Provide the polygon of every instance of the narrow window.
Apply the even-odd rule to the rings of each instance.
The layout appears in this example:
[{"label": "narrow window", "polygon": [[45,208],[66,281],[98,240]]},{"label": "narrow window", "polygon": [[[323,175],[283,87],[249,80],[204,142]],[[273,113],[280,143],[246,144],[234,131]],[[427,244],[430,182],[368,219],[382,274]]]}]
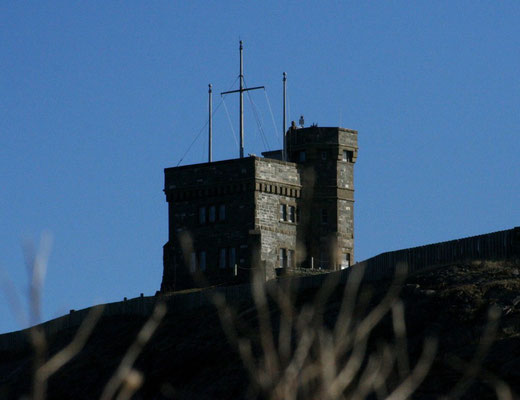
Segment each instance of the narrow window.
[{"label": "narrow window", "polygon": [[199,207],[199,223],[201,224],[205,224],[206,222],[206,207],[202,206],[204,207]]},{"label": "narrow window", "polygon": [[284,204],[280,204],[280,221],[287,221],[287,206]]},{"label": "narrow window", "polygon": [[279,255],[280,261],[280,267],[282,268],[286,268],[287,266],[287,250],[284,248],[280,248],[280,257]]},{"label": "narrow window", "polygon": [[236,248],[232,247],[233,248],[229,248],[229,266],[232,268],[234,268],[236,264]]},{"label": "narrow window", "polygon": [[322,224],[326,224],[328,221],[328,214],[327,209],[321,209],[321,222]]},{"label": "narrow window", "polygon": [[294,250],[287,250],[287,267],[289,268],[293,268],[294,266]]},{"label": "narrow window", "polygon": [[197,260],[196,253],[194,252],[191,253],[190,262],[190,271],[191,273],[195,273],[196,271]]},{"label": "narrow window", "polygon": [[206,251],[200,251],[199,254],[199,267],[201,271],[205,271],[206,269]]},{"label": "narrow window", "polygon": [[295,223],[296,221],[296,213],[295,206],[289,206],[289,221]]},{"label": "narrow window", "polygon": [[343,150],[343,161],[348,162],[352,162],[353,156],[353,151]]},{"label": "narrow window", "polygon": [[299,161],[301,162],[305,162],[306,160],[306,152],[304,151],[300,151],[299,154]]},{"label": "narrow window", "polygon": [[321,159],[323,160],[327,160],[327,153],[326,151],[322,151],[321,154]]},{"label": "narrow window", "polygon": [[350,254],[348,253],[344,253],[346,254],[343,254],[341,265],[341,269],[345,269],[350,267]]},{"label": "narrow window", "polygon": [[226,218],[226,209],[225,204],[221,204],[219,207],[219,221],[224,221]]},{"label": "narrow window", "polygon": [[215,205],[211,205],[209,208],[209,221],[210,223],[214,223],[216,219],[216,207]]},{"label": "narrow window", "polygon": [[219,267],[223,269],[226,268],[226,248],[221,248],[219,251]]}]

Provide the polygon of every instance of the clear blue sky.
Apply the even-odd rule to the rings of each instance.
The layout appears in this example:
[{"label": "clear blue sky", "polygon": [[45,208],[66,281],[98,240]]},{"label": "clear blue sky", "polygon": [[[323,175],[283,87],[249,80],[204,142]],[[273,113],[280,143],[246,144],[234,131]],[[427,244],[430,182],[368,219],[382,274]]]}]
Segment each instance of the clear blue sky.
[{"label": "clear blue sky", "polygon": [[[245,74],[247,86],[265,85],[268,90],[250,93],[270,149],[280,147],[282,72],[288,72],[290,120],[303,114],[307,123],[358,129],[360,150],[355,175],[355,230],[356,260],[361,260],[386,251],[520,226],[520,2],[426,1],[348,2],[270,1],[240,2],[206,1],[23,2],[5,1],[0,4],[0,268],[24,297],[27,289],[22,243],[26,240],[37,242],[42,231],[52,232],[53,244],[44,291],[43,319],[49,319],[75,309],[143,294],[152,296],[160,285],[162,274],[162,245],[167,241],[167,208],[163,191],[163,168],[176,165],[207,120],[207,83],[214,84],[214,108],[221,102],[219,92],[237,87],[239,38],[244,41]],[[238,150],[223,104],[214,116],[214,160],[237,157]],[[265,148],[250,100],[246,97],[246,153],[261,153]],[[205,129],[181,164],[205,162],[207,141]],[[0,332],[20,329],[0,292]],[[236,133],[238,98],[230,94],[225,103]],[[278,132],[274,128],[268,104],[272,106]]]}]

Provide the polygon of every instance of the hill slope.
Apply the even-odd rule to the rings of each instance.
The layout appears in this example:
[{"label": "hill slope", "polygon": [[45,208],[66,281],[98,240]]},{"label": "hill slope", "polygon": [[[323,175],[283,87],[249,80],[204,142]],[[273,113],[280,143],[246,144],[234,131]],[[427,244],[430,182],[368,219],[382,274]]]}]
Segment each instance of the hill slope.
[{"label": "hill slope", "polygon": [[[515,393],[520,393],[520,264],[488,263],[454,265],[422,272],[407,278],[399,295],[404,304],[408,351],[412,367],[419,358],[423,347],[424,338],[432,336],[438,339],[437,351],[428,376],[415,393],[414,398],[431,399],[458,389],[464,398],[495,398],[494,388],[499,380],[507,383]],[[215,307],[204,307],[193,311],[166,315],[160,326],[137,360],[135,367],[144,374],[144,382],[134,398],[153,399],[171,398],[190,399],[240,399],[258,393],[250,390],[250,378],[235,347],[231,345],[224,332]],[[145,318],[112,317],[102,319],[82,351],[68,364],[51,377],[48,388],[49,398],[97,399],[103,388],[116,369],[122,357],[135,338]],[[30,348],[23,351],[0,354],[0,398],[17,398],[30,391],[31,371],[34,356]],[[234,324],[240,334],[253,340],[253,354],[258,356],[261,346],[254,343],[259,342],[257,314],[253,304],[245,302],[233,306],[238,318]],[[383,281],[375,284],[363,285],[356,313],[362,316],[374,309],[388,291],[390,283]],[[367,346],[370,351],[375,351],[394,336],[391,314],[387,314],[372,331]],[[493,342],[479,361],[474,359],[482,349],[479,345],[486,329],[490,305],[501,312]],[[327,299],[323,307],[323,324],[332,329],[340,311],[343,288],[337,288]],[[65,346],[75,334],[71,331],[65,331],[50,339],[48,348],[50,355]],[[301,309],[316,296],[316,291],[300,291],[294,303],[297,310]],[[275,339],[280,331],[279,308],[272,303],[270,307]],[[476,380],[465,384],[465,376],[473,365],[481,365]],[[393,373],[388,376],[388,386],[399,379]],[[363,305],[364,294],[369,292],[373,295]]]}]

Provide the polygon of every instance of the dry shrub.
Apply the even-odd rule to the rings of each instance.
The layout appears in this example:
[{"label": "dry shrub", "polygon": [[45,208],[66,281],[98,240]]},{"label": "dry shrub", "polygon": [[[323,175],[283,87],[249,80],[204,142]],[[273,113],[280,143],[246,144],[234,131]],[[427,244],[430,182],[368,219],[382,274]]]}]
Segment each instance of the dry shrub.
[{"label": "dry shrub", "polygon": [[[381,301],[369,308],[366,294],[361,287],[363,268],[353,268],[343,290],[338,311],[332,324],[323,320],[332,294],[339,289],[339,274],[330,274],[311,302],[302,302],[298,298],[297,279],[266,283],[261,272],[252,274],[252,293],[257,317],[252,327],[258,330],[258,335],[243,334],[244,314],[238,315],[222,294],[217,293],[214,297],[223,328],[228,338],[237,351],[250,377],[250,397],[273,400],[319,399],[323,400],[375,398],[396,400],[410,398],[428,374],[436,356],[437,342],[436,338],[425,338],[421,354],[412,367],[408,353],[404,306],[399,297],[399,293],[406,274],[406,266],[400,265],[397,269],[396,277]],[[454,369],[463,369],[462,378],[446,396],[447,400],[459,398],[477,377],[485,376],[500,400],[513,399],[509,386],[482,368],[483,360],[494,340],[499,314],[494,308],[489,311],[489,321],[473,359],[469,364],[454,358],[450,361]],[[390,318],[393,332],[384,343],[370,346],[369,339],[383,318]]]},{"label": "dry shrub", "polygon": [[[22,322],[29,321],[33,325],[28,331],[29,341],[34,351],[33,368],[33,373],[31,385],[31,394],[25,399],[34,400],[45,400],[47,396],[47,387],[50,377],[72,360],[84,347],[93,332],[103,313],[103,305],[93,307],[82,322],[70,343],[47,359],[48,340],[40,323],[41,313],[41,298],[51,244],[51,236],[45,233],[42,237],[38,251],[35,251],[31,245],[27,244],[24,249],[25,261],[30,284],[28,293],[29,309],[27,313],[23,311],[22,303],[9,279],[5,279],[4,288],[14,313]],[[118,367],[103,389],[100,400],[109,400],[113,399],[122,400],[130,399],[143,384],[143,374],[132,367],[146,344],[151,338],[166,313],[166,305],[162,302],[157,302],[152,314],[143,326],[132,344],[127,350]]]},{"label": "dry shrub", "polygon": [[[398,297],[407,269],[400,266],[397,270],[396,278],[380,302],[369,308],[366,293],[360,290],[363,276],[363,268],[353,268],[342,292],[339,308],[333,324],[327,324],[324,318],[331,295],[338,290],[340,274],[330,274],[311,302],[301,302],[298,296],[297,280],[288,279],[266,283],[261,268],[253,269],[251,285],[258,335],[244,335],[239,327],[243,322],[222,294],[212,292],[224,330],[230,342],[237,350],[250,378],[250,397],[272,400],[293,400],[318,399],[323,400],[376,398],[393,400],[410,398],[427,375],[436,355],[437,341],[433,338],[425,338],[420,358],[411,367],[408,349],[403,303]],[[37,325],[30,329],[30,340],[35,352],[31,400],[44,400],[46,396],[48,379],[80,352],[91,335],[103,311],[102,307],[93,307],[70,343],[51,357],[46,359],[47,340],[41,326]],[[158,302],[152,315],[142,328],[103,390],[101,400],[130,399],[141,387],[145,376],[132,367],[166,313],[165,305]],[[512,392],[506,384],[483,367],[483,360],[495,338],[499,315],[496,309],[491,309],[487,326],[472,360],[468,363],[454,357],[448,360],[453,369],[463,372],[462,378],[444,398],[452,400],[460,397],[477,377],[483,377],[494,389],[499,400],[513,400]],[[49,243],[44,241],[44,249],[36,253],[26,250],[27,265],[31,284],[29,293],[30,317],[33,322],[39,322],[41,290],[45,273]],[[386,317],[390,319],[393,332],[388,341],[370,347],[369,341],[377,326]],[[12,305],[21,304],[17,299],[11,298]]]}]

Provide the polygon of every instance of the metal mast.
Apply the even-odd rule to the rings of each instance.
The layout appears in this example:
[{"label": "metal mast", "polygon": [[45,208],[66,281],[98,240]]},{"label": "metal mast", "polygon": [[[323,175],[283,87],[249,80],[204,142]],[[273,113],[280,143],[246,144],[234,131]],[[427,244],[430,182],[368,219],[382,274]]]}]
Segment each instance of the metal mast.
[{"label": "metal mast", "polygon": [[209,89],[208,91],[209,99],[209,133],[208,131],[209,137],[208,158],[208,162],[211,163],[212,161],[212,85],[210,84],[208,85]]},{"label": "metal mast", "polygon": [[239,89],[231,91],[223,92],[220,94],[223,95],[233,93],[239,93],[240,101],[240,112],[239,110],[240,115],[239,119],[240,129],[240,158],[244,158],[244,132],[243,109],[243,92],[258,89],[265,88],[264,86],[260,86],[251,88],[244,88],[243,60],[243,43],[240,39],[240,44],[239,48],[240,52],[240,74],[239,76],[240,80]]},{"label": "metal mast", "polygon": [[240,158],[243,158],[244,154],[244,131],[243,108],[243,89],[244,85],[243,64],[243,43],[240,39],[239,49],[240,53],[240,76],[239,74],[240,82],[240,87],[239,91],[240,97],[240,112],[239,110],[240,116],[239,122],[240,130]]},{"label": "metal mast", "polygon": [[286,72],[283,72],[283,131],[282,135],[283,139],[283,143],[282,160],[287,161],[288,156],[287,158],[286,133],[286,86],[287,76]]}]

